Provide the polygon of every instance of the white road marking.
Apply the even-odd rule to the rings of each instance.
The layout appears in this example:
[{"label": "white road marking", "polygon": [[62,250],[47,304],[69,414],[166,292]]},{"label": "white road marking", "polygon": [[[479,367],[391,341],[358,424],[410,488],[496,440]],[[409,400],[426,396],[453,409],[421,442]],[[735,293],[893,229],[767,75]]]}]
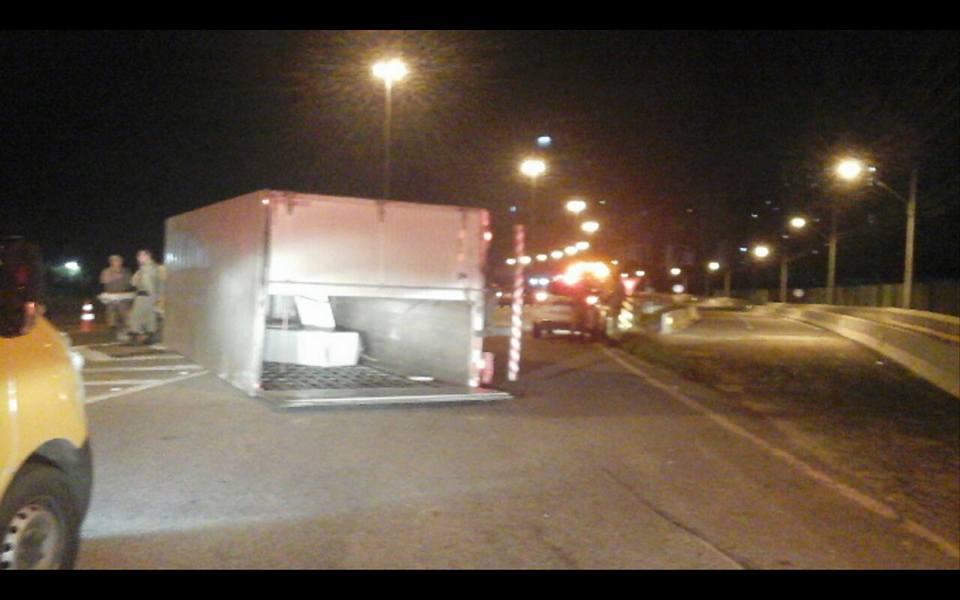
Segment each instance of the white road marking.
[{"label": "white road marking", "polygon": [[93,381],[87,380],[83,381],[85,386],[107,386],[130,385],[140,385],[149,384],[166,381],[170,379],[119,379],[115,380]]},{"label": "white road marking", "polygon": [[603,347],[604,352],[625,369],[676,400],[699,412],[726,430],[750,441],[772,455],[786,462],[822,484],[871,512],[889,520],[896,521],[906,531],[924,539],[933,544],[950,557],[960,560],[960,549],[953,543],[916,522],[902,517],[892,508],[836,480],[785,451],[772,445],[726,418],[711,412],[708,408],[677,390],[675,386],[664,384],[636,366],[628,362],[612,350]]},{"label": "white road marking", "polygon": [[181,364],[179,365],[149,366],[143,367],[99,367],[84,369],[84,373],[128,372],[151,371],[168,371],[191,370],[199,370],[204,368],[202,366],[190,364],[185,365]]},{"label": "white road marking", "polygon": [[93,396],[88,396],[85,403],[90,404],[113,398],[138,392],[148,389],[181,381],[207,374],[207,371],[203,370],[188,375],[157,381],[153,383],[134,387],[123,390],[110,393]]}]

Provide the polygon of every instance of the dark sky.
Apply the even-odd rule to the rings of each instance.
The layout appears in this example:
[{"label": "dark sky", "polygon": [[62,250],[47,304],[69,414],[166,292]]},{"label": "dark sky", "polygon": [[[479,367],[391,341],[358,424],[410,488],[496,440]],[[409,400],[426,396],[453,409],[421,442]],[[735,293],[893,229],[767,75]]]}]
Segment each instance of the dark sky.
[{"label": "dark sky", "polygon": [[[958,276],[958,107],[957,34],[950,32],[387,31],[271,32],[188,31],[20,31],[0,33],[0,120],[3,132],[1,229],[37,238],[49,259],[80,258],[98,265],[111,252],[132,256],[140,245],[163,250],[163,218],[262,187],[372,198],[380,195],[383,89],[369,69],[378,57],[399,53],[409,62],[412,75],[394,90],[393,198],[488,207],[494,216],[497,260],[506,256],[512,205],[529,201],[529,187],[516,170],[520,159],[536,150],[536,136],[551,134],[550,173],[537,189],[537,209],[545,220],[536,251],[577,240],[561,211],[562,201],[573,194],[604,201],[605,251],[657,264],[667,244],[690,246],[700,263],[754,239],[776,240],[783,215],[797,211],[825,218],[828,199],[844,197],[840,279],[897,281],[902,272],[903,207],[876,189],[854,192],[834,189],[823,172],[833,158],[849,151],[874,159],[888,184],[905,192],[909,168],[920,168],[919,276],[925,278]],[[797,277],[822,278],[823,253],[801,262]]]}]

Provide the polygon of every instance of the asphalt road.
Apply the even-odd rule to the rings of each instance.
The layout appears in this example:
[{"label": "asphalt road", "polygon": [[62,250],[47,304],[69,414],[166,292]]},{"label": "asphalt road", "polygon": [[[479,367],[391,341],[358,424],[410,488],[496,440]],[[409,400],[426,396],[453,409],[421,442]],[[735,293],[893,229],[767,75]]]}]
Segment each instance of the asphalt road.
[{"label": "asphalt road", "polygon": [[[149,387],[136,386],[88,405],[95,459],[94,495],[78,563],[79,568],[651,568],[678,569],[803,568],[957,568],[956,537],[925,520],[903,515],[865,484],[801,448],[771,425],[770,416],[730,401],[730,393],[693,382],[609,348],[562,340],[524,340],[523,379],[512,387],[518,398],[494,403],[309,409],[276,412],[207,373],[166,373],[167,382]],[[490,338],[488,348],[503,352],[507,338]],[[120,371],[98,372],[125,380],[136,379]],[[769,324],[750,321],[759,330]]]}]

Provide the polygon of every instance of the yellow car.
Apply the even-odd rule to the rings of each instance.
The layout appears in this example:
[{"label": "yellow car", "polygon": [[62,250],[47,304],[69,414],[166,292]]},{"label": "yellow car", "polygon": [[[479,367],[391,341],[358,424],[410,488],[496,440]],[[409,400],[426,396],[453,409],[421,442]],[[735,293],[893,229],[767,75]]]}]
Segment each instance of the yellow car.
[{"label": "yellow car", "polygon": [[57,331],[42,315],[42,265],[35,247],[19,238],[0,238],[0,569],[72,568],[79,548],[81,526],[89,505],[92,480],[92,464],[84,406],[83,382],[80,373],[82,358],[70,349],[69,338]]}]

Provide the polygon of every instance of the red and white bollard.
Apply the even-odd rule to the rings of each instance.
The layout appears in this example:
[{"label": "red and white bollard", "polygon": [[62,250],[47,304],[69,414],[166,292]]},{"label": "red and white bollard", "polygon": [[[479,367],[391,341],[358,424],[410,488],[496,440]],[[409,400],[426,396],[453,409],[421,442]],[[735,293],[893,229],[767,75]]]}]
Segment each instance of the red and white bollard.
[{"label": "red and white bollard", "polygon": [[512,317],[508,364],[508,381],[517,381],[520,362],[522,330],[522,317],[524,294],[524,266],[520,259],[523,255],[524,249],[524,225],[514,225],[514,249],[517,260],[515,271],[512,308]]}]

